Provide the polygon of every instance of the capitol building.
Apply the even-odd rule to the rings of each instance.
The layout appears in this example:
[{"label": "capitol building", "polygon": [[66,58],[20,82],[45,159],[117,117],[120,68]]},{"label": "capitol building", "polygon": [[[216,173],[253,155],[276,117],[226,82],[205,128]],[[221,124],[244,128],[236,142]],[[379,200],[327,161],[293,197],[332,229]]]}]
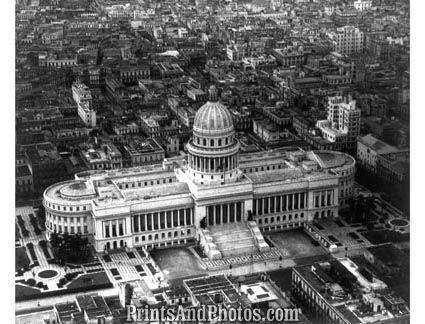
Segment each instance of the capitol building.
[{"label": "capitol building", "polygon": [[170,246],[199,241],[205,252],[211,259],[218,259],[224,256],[267,250],[268,246],[262,236],[262,232],[297,228],[316,219],[338,217],[339,209],[347,204],[347,200],[353,194],[355,159],[345,153],[330,151],[306,151],[296,148],[246,154],[240,154],[231,115],[227,108],[217,101],[215,93],[210,91],[210,100],[199,109],[195,117],[192,138],[187,145],[188,156],[172,163],[166,160],[162,165],[116,170],[93,170],[76,174],[75,179],[55,184],[45,189],[43,203],[46,210],[46,226],[48,233],[80,233],[89,237],[97,252],[118,248],[143,246],[147,248]]}]

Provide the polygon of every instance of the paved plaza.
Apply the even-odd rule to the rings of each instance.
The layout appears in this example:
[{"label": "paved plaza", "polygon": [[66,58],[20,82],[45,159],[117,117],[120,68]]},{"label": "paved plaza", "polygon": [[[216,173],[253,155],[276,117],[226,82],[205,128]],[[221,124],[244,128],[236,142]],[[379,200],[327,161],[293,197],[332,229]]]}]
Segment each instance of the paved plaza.
[{"label": "paved plaza", "polygon": [[167,249],[158,250],[151,254],[152,257],[161,269],[165,276],[169,280],[175,280],[175,279],[207,274],[207,271],[202,267],[202,263],[197,257],[190,249],[186,248],[171,248]]},{"label": "paved plaza", "polygon": [[287,231],[275,233],[265,234],[275,246],[285,253],[291,258],[295,258],[325,253],[326,251],[321,246],[317,246],[313,245],[312,240],[302,229],[297,230]]}]

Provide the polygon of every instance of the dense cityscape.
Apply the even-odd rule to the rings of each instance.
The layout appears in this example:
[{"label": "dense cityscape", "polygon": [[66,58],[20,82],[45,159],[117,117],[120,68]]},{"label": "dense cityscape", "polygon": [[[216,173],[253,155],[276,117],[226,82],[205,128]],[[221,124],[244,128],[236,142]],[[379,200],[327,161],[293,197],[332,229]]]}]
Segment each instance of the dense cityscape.
[{"label": "dense cityscape", "polygon": [[267,314],[280,311],[302,323],[371,323],[399,324],[410,323],[410,29],[409,0],[201,0],[157,1],[143,0],[16,0],[15,11],[15,257],[15,323],[204,323],[259,322],[251,319],[214,318],[190,320],[186,318],[138,319],[135,309],[197,311],[206,305],[230,311],[238,308],[258,310],[264,323],[286,321]]}]

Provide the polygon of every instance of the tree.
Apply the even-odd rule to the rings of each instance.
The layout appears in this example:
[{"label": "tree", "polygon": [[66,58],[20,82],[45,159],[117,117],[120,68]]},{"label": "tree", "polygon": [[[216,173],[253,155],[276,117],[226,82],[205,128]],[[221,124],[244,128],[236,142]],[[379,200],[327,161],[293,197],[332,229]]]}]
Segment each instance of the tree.
[{"label": "tree", "polygon": [[59,246],[61,239],[57,233],[55,232],[54,232],[50,234],[50,241],[52,248],[57,248]]},{"label": "tree", "polygon": [[251,210],[248,210],[248,221],[253,221],[253,217],[252,212]]},{"label": "tree", "polygon": [[61,235],[56,233],[52,233],[50,239],[51,246],[56,259],[58,260],[61,265],[67,262],[74,262],[78,263],[87,261],[91,254],[90,251],[90,246],[89,242],[87,238],[83,238],[81,234],[72,235],[65,233]]},{"label": "tree", "polygon": [[203,217],[200,222],[200,225],[201,229],[205,229],[206,227],[206,217]]}]

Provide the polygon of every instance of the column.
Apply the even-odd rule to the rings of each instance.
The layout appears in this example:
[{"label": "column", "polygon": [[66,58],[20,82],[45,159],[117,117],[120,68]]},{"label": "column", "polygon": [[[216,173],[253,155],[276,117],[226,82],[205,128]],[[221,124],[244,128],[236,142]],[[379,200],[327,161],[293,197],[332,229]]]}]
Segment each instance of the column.
[{"label": "column", "polygon": [[191,207],[190,209],[190,222],[193,226],[194,224],[194,215],[193,211],[194,211]]},{"label": "column", "polygon": [[153,211],[151,214],[151,225],[153,231],[154,229],[154,222]]},{"label": "column", "polygon": [[289,205],[288,207],[289,201],[289,194],[284,195],[286,196],[286,210],[289,210]]},{"label": "column", "polygon": [[297,209],[295,207],[295,195],[297,194],[292,194],[292,207],[293,205],[292,210],[293,210]]},{"label": "column", "polygon": [[228,223],[230,223],[230,204],[226,204],[227,211],[227,215]]},{"label": "column", "polygon": [[220,223],[223,224],[223,211],[224,207],[221,203],[220,208]]},{"label": "column", "polygon": [[182,225],[186,226],[187,225],[186,218],[186,208],[184,208],[183,213],[183,220],[184,224]]},{"label": "column", "polygon": [[177,226],[178,226],[182,225],[180,223],[180,211],[181,210],[177,209]]},{"label": "column", "polygon": [[272,213],[271,212],[271,201],[273,198],[274,197],[270,197],[266,198],[268,199],[268,214]]},{"label": "column", "polygon": [[213,225],[216,225],[216,210],[215,206],[212,206],[213,216]]},{"label": "column", "polygon": [[137,215],[138,227],[140,233],[142,231],[141,226],[141,219],[142,215]]}]

